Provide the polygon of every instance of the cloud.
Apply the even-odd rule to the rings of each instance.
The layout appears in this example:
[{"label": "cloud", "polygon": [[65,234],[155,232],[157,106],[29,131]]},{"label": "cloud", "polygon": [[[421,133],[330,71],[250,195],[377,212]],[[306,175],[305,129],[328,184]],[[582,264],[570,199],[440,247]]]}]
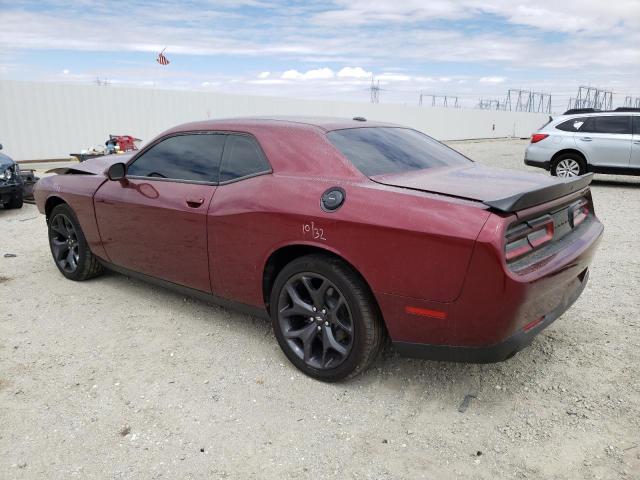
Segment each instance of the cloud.
[{"label": "cloud", "polygon": [[366,71],[361,67],[344,67],[336,73],[337,77],[342,78],[357,78],[355,79],[371,78],[373,74],[370,72]]},{"label": "cloud", "polygon": [[323,68],[315,69],[302,73],[297,70],[293,69],[285,71],[281,76],[282,79],[293,80],[308,80],[329,79],[333,78],[335,74],[332,69],[325,67]]},{"label": "cloud", "polygon": [[261,79],[265,79],[269,77],[271,73],[268,71],[264,71],[259,74],[258,73],[258,78]]},{"label": "cloud", "polygon": [[483,77],[479,79],[479,82],[485,84],[497,84],[504,83],[506,79],[505,77],[497,76],[486,76],[488,77]]},{"label": "cloud", "polygon": [[394,81],[405,82],[411,80],[412,77],[408,75],[393,73],[384,73],[373,78],[382,82],[396,82]]}]

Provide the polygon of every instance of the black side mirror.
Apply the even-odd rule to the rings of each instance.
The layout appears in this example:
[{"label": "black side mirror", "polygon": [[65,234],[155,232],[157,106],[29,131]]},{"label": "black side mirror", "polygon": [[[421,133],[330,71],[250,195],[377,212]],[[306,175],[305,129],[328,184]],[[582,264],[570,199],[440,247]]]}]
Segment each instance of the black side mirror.
[{"label": "black side mirror", "polygon": [[0,150],[4,149],[3,148],[2,144],[0,144]]},{"label": "black side mirror", "polygon": [[107,172],[107,177],[108,175],[109,180],[116,181],[124,179],[126,176],[126,166],[123,162],[119,162],[110,166]]}]

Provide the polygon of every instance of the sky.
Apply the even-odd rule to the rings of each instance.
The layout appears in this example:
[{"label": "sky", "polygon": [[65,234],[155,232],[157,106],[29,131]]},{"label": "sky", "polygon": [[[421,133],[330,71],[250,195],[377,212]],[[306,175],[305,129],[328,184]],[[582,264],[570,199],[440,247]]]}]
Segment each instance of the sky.
[{"label": "sky", "polygon": [[[244,94],[275,95],[333,100],[369,101],[372,76],[380,85],[380,103],[417,104],[422,91],[424,104],[431,105],[430,95],[458,96],[461,106],[474,107],[481,98],[503,100],[510,88],[528,89],[552,94],[554,111],[562,111],[581,84],[614,91],[614,106],[623,104],[626,95],[640,97],[640,0],[538,0],[532,3],[515,0],[332,0],[317,1],[259,0],[181,0],[130,1],[0,0],[0,79],[90,83],[106,79],[110,86],[130,85],[148,88],[192,89]],[[159,52],[164,49],[170,64],[163,67],[155,61]]]}]

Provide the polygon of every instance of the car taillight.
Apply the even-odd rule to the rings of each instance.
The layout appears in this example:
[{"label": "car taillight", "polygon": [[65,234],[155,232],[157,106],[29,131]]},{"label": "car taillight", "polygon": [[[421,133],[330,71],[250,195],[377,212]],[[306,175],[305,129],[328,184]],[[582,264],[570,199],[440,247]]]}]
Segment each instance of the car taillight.
[{"label": "car taillight", "polygon": [[505,253],[507,261],[514,260],[551,241],[554,235],[554,223],[553,219],[549,214],[544,216],[528,221],[510,229],[507,233],[506,238]]},{"label": "car taillight", "polygon": [[546,134],[536,133],[537,134],[533,134],[531,138],[531,143],[536,143],[548,137],[550,135]]},{"label": "car taillight", "polygon": [[586,199],[584,197],[569,207],[569,217],[572,227],[574,228],[581,224],[587,217],[589,213],[589,205]]}]

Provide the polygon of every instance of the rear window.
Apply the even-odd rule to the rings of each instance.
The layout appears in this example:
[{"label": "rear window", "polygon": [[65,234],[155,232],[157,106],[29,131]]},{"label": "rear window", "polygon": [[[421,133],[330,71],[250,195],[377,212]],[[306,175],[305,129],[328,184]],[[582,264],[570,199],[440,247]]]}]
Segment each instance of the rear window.
[{"label": "rear window", "polygon": [[358,128],[330,131],[327,136],[333,145],[366,176],[401,173],[408,171],[464,164],[471,162],[468,158],[426,135],[412,129],[397,127],[364,127]]}]

